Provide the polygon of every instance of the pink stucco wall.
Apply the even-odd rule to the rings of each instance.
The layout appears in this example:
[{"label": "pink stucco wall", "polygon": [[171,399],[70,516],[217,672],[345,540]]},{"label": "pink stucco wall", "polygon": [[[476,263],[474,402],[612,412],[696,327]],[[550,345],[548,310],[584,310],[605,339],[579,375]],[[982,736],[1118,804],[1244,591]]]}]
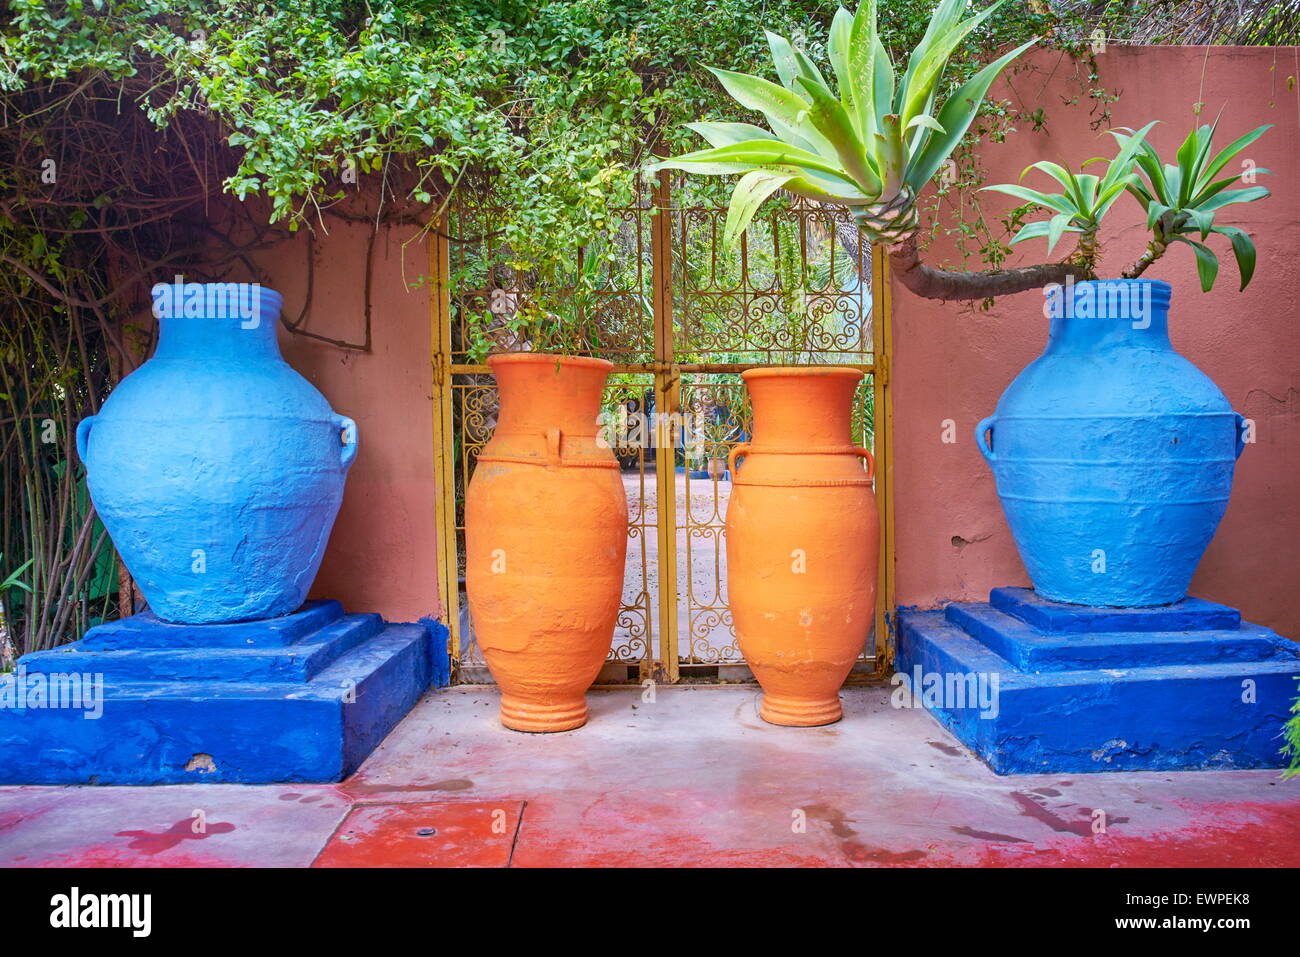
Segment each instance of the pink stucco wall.
[{"label": "pink stucco wall", "polygon": [[[359,432],[359,453],[348,478],[344,500],[311,596],[338,598],[349,611],[378,612],[393,622],[440,614],[436,553],[433,411],[430,354],[430,286],[413,287],[429,272],[428,248],[422,238],[405,244],[410,231],[385,230],[376,242],[372,283],[372,348],[369,353],[348,351],[280,330],[280,343],[286,360],[326,395],[336,411],[356,419]],[[356,343],[364,337],[365,271],[368,226],[331,221],[329,235],[318,237],[311,311],[304,328],[316,334]],[[258,261],[272,287],[283,294],[285,316],[297,318],[307,291],[304,237],[275,247]]]},{"label": "pink stucco wall", "polygon": [[[1191,586],[1194,594],[1240,607],[1248,618],[1300,639],[1300,318],[1296,251],[1300,246],[1300,89],[1288,89],[1287,78],[1300,76],[1300,50],[1285,48],[1112,47],[1097,56],[1102,84],[1122,94],[1113,108],[1113,125],[1136,127],[1161,119],[1150,140],[1170,158],[1194,121],[1193,104],[1203,102],[1200,123],[1223,111],[1218,138],[1222,145],[1262,123],[1277,125],[1243,155],[1275,175],[1259,177],[1275,194],[1261,203],[1229,208],[1219,221],[1242,226],[1254,235],[1260,253],[1255,279],[1245,293],[1238,293],[1237,269],[1226,241],[1210,240],[1221,259],[1220,280],[1211,294],[1200,293],[1190,248],[1177,247],[1145,274],[1174,284],[1170,323],[1173,345],[1217,382],[1237,410],[1257,422],[1257,440],[1241,457],[1230,506]],[[983,599],[994,585],[1029,584],[996,496],[994,479],[973,443],[973,425],[992,412],[1003,389],[1046,344],[1047,325],[1039,292],[1001,298],[992,309],[917,299],[895,282],[893,382],[897,602],[904,606],[934,606],[946,600]],[[1047,127],[1037,132],[1025,128],[981,152],[992,182],[1015,182],[1027,164],[1043,158],[1076,165],[1087,157],[1113,154],[1112,139],[1089,130],[1089,107],[1062,104],[1080,93],[1074,65],[1055,54],[1036,54],[1032,69],[1010,77],[1000,92],[1028,110],[1044,107]],[[1113,276],[1141,252],[1145,235],[1140,207],[1127,196],[1113,209],[1104,232],[1103,276]],[[1030,240],[1010,266],[1044,260],[1046,242]],[[932,264],[955,263],[952,247],[940,241],[926,256]],[[988,211],[997,214],[1015,203],[996,194],[985,194]],[[943,442],[944,422],[955,421],[957,442]],[[1052,182],[1033,171],[1025,184],[1046,189]]]}]

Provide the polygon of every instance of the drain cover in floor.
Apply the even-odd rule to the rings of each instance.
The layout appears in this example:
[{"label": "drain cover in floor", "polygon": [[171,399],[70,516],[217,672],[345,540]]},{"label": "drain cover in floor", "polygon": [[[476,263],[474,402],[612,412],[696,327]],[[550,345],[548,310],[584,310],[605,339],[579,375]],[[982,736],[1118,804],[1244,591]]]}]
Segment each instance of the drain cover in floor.
[{"label": "drain cover in floor", "polygon": [[523,807],[522,803],[502,801],[355,805],[315,860],[314,867],[507,867]]}]

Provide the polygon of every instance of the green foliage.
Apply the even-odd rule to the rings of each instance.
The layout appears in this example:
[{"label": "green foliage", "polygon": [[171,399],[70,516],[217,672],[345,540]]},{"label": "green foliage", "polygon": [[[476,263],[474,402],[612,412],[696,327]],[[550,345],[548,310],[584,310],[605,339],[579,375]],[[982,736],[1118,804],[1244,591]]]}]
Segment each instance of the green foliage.
[{"label": "green foliage", "polygon": [[[1138,151],[1145,141],[1145,137],[1157,121],[1153,121],[1121,144],[1118,154],[1109,161],[1104,175],[1077,174],[1050,161],[1040,161],[1030,165],[1021,173],[1021,180],[1032,169],[1040,170],[1053,178],[1064,190],[1060,193],[1049,194],[1018,185],[1002,184],[985,188],[1009,195],[1054,213],[1049,220],[1030,223],[1022,227],[1011,241],[1010,246],[1031,238],[1047,238],[1049,256],[1065,232],[1079,233],[1083,263],[1090,272],[1095,268],[1097,232],[1105,215],[1126,189],[1140,186],[1140,181],[1134,170]],[[1096,157],[1085,161],[1083,168],[1106,160]]]},{"label": "green foliage", "polygon": [[[1216,180],[1227,164],[1263,134],[1270,126],[1258,127],[1213,155],[1213,138],[1218,122],[1192,130],[1177,152],[1175,164],[1163,163],[1157,150],[1145,139],[1155,121],[1137,132],[1127,128],[1111,132],[1120,147],[1103,176],[1076,173],[1044,160],[1026,168],[1044,171],[1064,187],[1064,192],[1052,195],[1010,183],[987,187],[1053,213],[1049,220],[1025,224],[1012,239],[1012,245],[1031,238],[1047,238],[1049,255],[1065,231],[1082,234],[1076,259],[1093,273],[1098,255],[1096,237],[1102,218],[1124,191],[1135,197],[1146,213],[1146,227],[1153,235],[1144,255],[1123,275],[1135,279],[1175,241],[1192,247],[1203,292],[1213,288],[1219,269],[1218,256],[1203,242],[1212,232],[1228,237],[1236,257],[1243,291],[1250,282],[1255,269],[1256,249],[1250,236],[1239,227],[1216,225],[1218,211],[1230,205],[1256,201],[1271,195],[1265,187],[1254,186],[1232,190],[1227,188],[1246,177],[1270,172],[1256,167]],[[1094,158],[1084,162],[1083,167],[1106,160]]]},{"label": "green foliage", "polygon": [[[1250,283],[1255,267],[1256,249],[1248,234],[1240,228],[1215,224],[1218,211],[1230,205],[1257,201],[1271,195],[1268,189],[1259,185],[1236,190],[1227,188],[1248,176],[1267,174],[1268,170],[1255,168],[1215,180],[1227,164],[1271,127],[1264,125],[1240,137],[1212,157],[1213,139],[1218,123],[1194,128],[1177,152],[1175,164],[1163,163],[1157,149],[1143,141],[1135,158],[1144,182],[1130,183],[1128,189],[1147,213],[1147,228],[1153,232],[1152,247],[1162,253],[1171,241],[1186,244],[1193,250],[1203,291],[1209,291],[1215,283],[1219,266],[1217,255],[1203,242],[1212,232],[1228,237],[1238,264],[1242,290]],[[1123,146],[1132,141],[1132,130],[1112,133]],[[1190,238],[1199,233],[1200,241]]]},{"label": "green foliage", "polygon": [[[7,598],[10,591],[16,589],[31,593],[31,588],[23,579],[23,575],[34,562],[34,559],[29,559],[0,581],[0,673],[9,672],[13,666],[13,651],[12,644],[9,640],[9,617],[7,611]],[[0,562],[4,561],[0,553]]]},{"label": "green foliage", "polygon": [[[34,563],[34,559],[29,558],[22,564],[13,570],[0,584],[0,603],[2,603],[7,592],[11,589],[17,588],[29,593],[33,590],[23,579],[24,574]],[[0,555],[0,561],[4,557]]]},{"label": "green foliage", "polygon": [[[778,362],[794,364],[810,361],[819,344],[808,340],[816,326],[819,342],[855,339],[861,317],[842,316],[831,304],[842,289],[857,279],[857,264],[836,240],[831,223],[841,214],[790,209],[791,197],[775,197],[751,226],[745,255],[722,248],[716,198],[695,190],[702,180],[674,184],[671,205],[690,214],[671,214],[674,312],[681,325],[675,345],[679,361],[738,363]],[[654,362],[652,279],[654,275],[652,229],[658,214],[636,207],[613,212],[606,230],[546,271],[514,269],[508,261],[510,251],[490,244],[458,243],[453,248],[451,280],[456,350],[466,363],[478,363],[493,352],[527,348],[537,351],[599,355],[623,364]],[[477,237],[494,217],[494,209],[461,202],[453,208],[452,233]],[[764,290],[764,306],[739,317],[736,300],[741,290]]]},{"label": "green foliage", "polygon": [[744,0],[678,0],[668,3],[597,0],[556,3],[409,0],[386,3],[220,0],[98,2],[21,0],[0,32],[0,91],[14,96],[56,81],[112,101],[115,83],[120,110],[143,109],[163,135],[185,117],[207,118],[238,161],[224,187],[238,198],[261,196],[271,201],[271,220],[297,228],[348,196],[348,178],[385,185],[390,203],[426,222],[456,186],[490,184],[502,216],[498,228],[521,262],[545,262],[556,250],[576,248],[602,228],[608,208],[628,202],[633,175],[659,131],[674,127],[718,102],[717,88],[696,78],[696,56],[744,66],[754,61],[760,13],[786,28],[818,29],[823,5],[813,0],[779,0],[759,9]]},{"label": "green foliage", "polygon": [[[0,143],[0,184],[18,197],[0,228],[77,231],[79,247],[89,245],[108,221],[118,241],[111,257],[98,248],[79,250],[80,262],[138,261],[148,266],[179,239],[160,204],[190,202],[188,222],[210,213],[209,193],[222,188],[241,199],[265,198],[271,221],[292,228],[325,226],[324,212],[359,217],[347,204],[361,194],[382,196],[383,206],[358,218],[432,224],[455,190],[491,191],[500,216],[493,229],[521,267],[543,271],[602,232],[609,209],[629,202],[635,173],[660,142],[675,152],[693,135],[683,124],[708,114],[729,122],[745,118],[702,64],[709,61],[737,71],[757,70],[770,53],[762,27],[794,38],[792,48],[819,64],[844,58],[844,19],[821,0],[584,0],[543,4],[514,0],[395,0],[391,2],[212,0],[18,0],[0,30],[0,96],[13,141]],[[993,52],[1047,32],[1060,18],[1035,12],[1027,0],[1004,0],[996,16],[983,21],[942,65],[935,57],[915,83],[914,107],[936,64],[956,86],[971,79]],[[924,42],[935,0],[895,0],[879,12],[881,60]],[[132,183],[109,164],[78,191],[67,177],[105,156],[121,155],[126,171],[157,165],[152,178]],[[58,150],[61,188],[53,192],[27,174],[43,142]],[[143,253],[120,239],[127,209],[155,233],[136,237]],[[167,165],[214,167],[210,176],[172,175],[172,195],[167,195]],[[84,121],[100,133],[82,142],[67,131]],[[21,256],[34,271],[55,280],[49,265]],[[16,244],[27,249],[31,237],[20,229]],[[115,120],[142,117],[150,129]],[[919,126],[912,131],[928,139],[938,131]],[[122,130],[119,143],[103,132],[115,126]]]},{"label": "green foliage", "polygon": [[12,303],[12,318],[0,327],[0,512],[0,613],[4,630],[18,653],[37,651],[79,637],[115,603],[117,568],[107,535],[92,510],[82,467],[72,458],[76,423],[98,409],[91,394],[106,375],[104,352],[84,330],[79,331],[60,309],[51,309],[24,289],[26,278],[15,270],[0,270],[0,300]]},{"label": "green foliage", "polygon": [[1284,735],[1285,743],[1281,753],[1290,759],[1289,768],[1283,773],[1286,778],[1300,776],[1300,698],[1299,696],[1291,708],[1292,716],[1284,726]]},{"label": "green foliage", "polygon": [[783,36],[766,34],[780,85],[758,77],[711,68],[727,92],[744,108],[762,113],[770,129],[739,123],[698,123],[689,125],[712,146],[651,165],[650,169],[673,168],[708,175],[744,174],[734,190],[725,235],[730,244],[744,230],[763,201],[779,188],[816,201],[845,205],[854,210],[865,233],[874,240],[897,241],[916,230],[915,198],[962,140],[995,77],[1016,57],[1036,41],[1029,40],[980,69],[936,108],[941,82],[951,56],[1007,1],[1001,0],[965,19],[965,0],[942,0],[934,9],[923,35],[909,57],[905,72],[898,78],[877,26],[877,0],[864,0],[854,15],[840,7],[832,21],[828,52],[838,88],[838,97],[806,51]]},{"label": "green foliage", "polygon": [[182,113],[203,113],[215,119],[240,161],[224,186],[237,197],[263,195],[271,201],[271,219],[297,225],[347,194],[345,172],[391,178],[402,167],[403,200],[432,204],[469,170],[494,173],[511,217],[501,225],[520,252],[573,239],[601,221],[612,197],[619,194],[622,159],[641,140],[657,106],[634,69],[636,52],[627,32],[607,26],[612,4],[589,2],[570,4],[392,3],[388,4],[201,2],[49,3],[21,2],[0,41],[5,65],[0,81],[9,91],[50,80],[101,75],[117,81],[147,71],[156,81],[139,103],[162,131]]}]

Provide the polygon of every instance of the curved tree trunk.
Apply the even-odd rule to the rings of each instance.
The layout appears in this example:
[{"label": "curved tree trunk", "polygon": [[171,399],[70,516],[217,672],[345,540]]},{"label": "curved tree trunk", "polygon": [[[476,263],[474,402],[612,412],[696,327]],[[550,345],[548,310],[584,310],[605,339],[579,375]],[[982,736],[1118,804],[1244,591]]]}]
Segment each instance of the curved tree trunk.
[{"label": "curved tree trunk", "polygon": [[938,300],[976,300],[1015,293],[1056,283],[1064,284],[1071,275],[1076,281],[1092,278],[1083,266],[1068,262],[1045,264],[1002,270],[967,272],[934,269],[921,262],[915,237],[888,247],[892,274],[915,295]]}]

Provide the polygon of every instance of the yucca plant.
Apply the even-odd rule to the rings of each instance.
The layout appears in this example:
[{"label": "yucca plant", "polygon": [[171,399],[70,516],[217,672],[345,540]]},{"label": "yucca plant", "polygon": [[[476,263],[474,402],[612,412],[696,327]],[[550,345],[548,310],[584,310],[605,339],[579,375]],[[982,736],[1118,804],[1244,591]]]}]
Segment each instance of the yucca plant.
[{"label": "yucca plant", "polygon": [[[1136,163],[1145,181],[1127,187],[1147,212],[1147,227],[1154,235],[1143,255],[1123,274],[1125,278],[1136,278],[1165,253],[1172,241],[1189,245],[1194,252],[1202,289],[1207,292],[1214,286],[1219,266],[1217,255],[1203,242],[1213,233],[1228,237],[1236,259],[1243,291],[1249,283],[1256,264],[1256,249],[1248,234],[1239,227],[1216,225],[1217,211],[1229,205],[1252,202],[1270,196],[1270,190],[1261,186],[1227,189],[1248,175],[1269,174],[1268,170],[1255,168],[1215,180],[1230,162],[1272,126],[1263,125],[1236,139],[1211,159],[1213,140],[1218,124],[1217,118],[1214,124],[1193,129],[1176,154],[1176,164],[1163,164],[1156,149],[1144,141],[1136,154]],[[1133,139],[1131,129],[1113,133],[1122,145]],[[1200,241],[1190,237],[1199,233]]]},{"label": "yucca plant", "polygon": [[765,200],[779,189],[822,202],[847,206],[870,241],[894,244],[913,238],[918,226],[917,195],[942,166],[968,129],[994,79],[1014,59],[1036,42],[1031,40],[985,66],[936,108],[944,70],[961,43],[1007,1],[999,0],[979,13],[963,18],[969,0],[940,0],[900,79],[877,31],[877,0],[863,0],[854,15],[840,7],[831,24],[829,50],[838,96],[806,53],[783,36],[766,33],[780,83],[711,67],[727,92],[743,107],[764,114],[770,130],[748,123],[688,123],[712,147],[656,163],[650,169],[674,168],[707,175],[742,175],[730,202],[723,240],[734,243]]},{"label": "yucca plant", "polygon": [[[1216,282],[1219,266],[1217,255],[1203,242],[1213,232],[1229,238],[1237,262],[1243,290],[1250,283],[1255,267],[1256,249],[1249,235],[1239,227],[1216,225],[1217,211],[1227,206],[1255,201],[1271,195],[1266,188],[1257,186],[1233,190],[1227,189],[1248,173],[1215,179],[1229,163],[1270,127],[1264,125],[1239,138],[1211,158],[1216,123],[1193,130],[1178,151],[1175,164],[1163,164],[1157,150],[1145,139],[1154,122],[1136,132],[1126,127],[1112,132],[1120,148],[1102,177],[1074,172],[1046,160],[1027,167],[1021,178],[1033,168],[1048,174],[1063,187],[1063,193],[1047,194],[1012,183],[985,187],[1028,202],[1055,214],[1048,220],[1026,224],[1011,241],[1012,246],[1030,238],[1047,238],[1049,255],[1065,231],[1081,234],[1073,262],[1094,278],[1099,251],[1096,238],[1102,218],[1125,191],[1135,197],[1147,213],[1147,228],[1154,234],[1142,256],[1121,274],[1125,278],[1137,278],[1176,241],[1193,248],[1202,289],[1208,292]],[[1083,167],[1106,160],[1096,157],[1085,162]],[[1256,168],[1249,171],[1256,175],[1270,171]]]},{"label": "yucca plant", "polygon": [[[1140,180],[1134,169],[1138,151],[1145,143],[1145,137],[1157,121],[1153,121],[1137,133],[1127,137],[1102,176],[1074,172],[1050,161],[1040,161],[1032,164],[1021,173],[1021,181],[1032,170],[1038,170],[1052,177],[1064,190],[1059,193],[1046,193],[1017,184],[998,184],[984,189],[1003,193],[1053,212],[1051,219],[1025,224],[1010,242],[1012,246],[1031,238],[1047,238],[1049,256],[1065,232],[1080,234],[1073,260],[1091,276],[1095,275],[1099,250],[1097,236],[1103,217],[1126,190],[1140,187]],[[1099,156],[1086,161],[1082,168],[1107,161]]]}]

